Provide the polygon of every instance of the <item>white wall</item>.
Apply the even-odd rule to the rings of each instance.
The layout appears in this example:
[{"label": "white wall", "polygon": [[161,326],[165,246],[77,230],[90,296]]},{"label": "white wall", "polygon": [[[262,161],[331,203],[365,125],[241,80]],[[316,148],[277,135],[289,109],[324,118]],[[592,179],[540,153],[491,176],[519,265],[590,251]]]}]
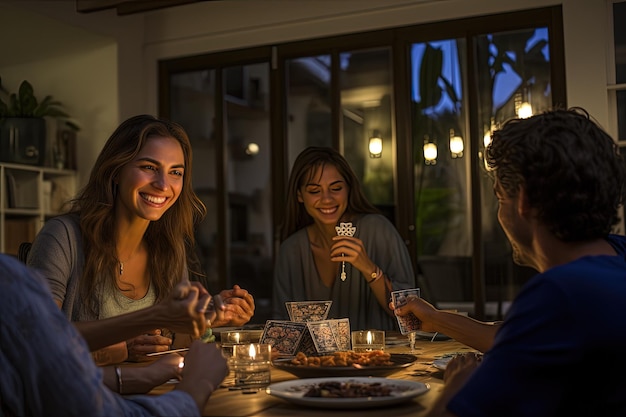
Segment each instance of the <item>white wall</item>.
[{"label": "white wall", "polygon": [[[94,50],[85,52],[78,55],[72,55],[32,62],[0,69],[3,84],[10,92],[16,92],[23,80],[28,80],[33,86],[35,95],[40,102],[47,94],[61,102],[64,109],[82,127],[77,136],[77,162],[79,174],[79,184],[84,184],[104,141],[116,126],[118,117],[117,94],[116,47],[113,43]],[[56,133],[54,129],[48,128],[48,144],[52,142]],[[52,147],[48,146],[48,152]]]}]

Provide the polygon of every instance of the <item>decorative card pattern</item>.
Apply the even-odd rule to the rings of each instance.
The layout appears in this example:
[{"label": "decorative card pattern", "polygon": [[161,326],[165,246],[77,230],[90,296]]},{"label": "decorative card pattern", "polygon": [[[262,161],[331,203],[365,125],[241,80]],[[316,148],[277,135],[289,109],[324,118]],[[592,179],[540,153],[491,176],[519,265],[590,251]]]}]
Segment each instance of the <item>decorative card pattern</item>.
[{"label": "decorative card pattern", "polygon": [[350,350],[351,346],[350,337],[350,326],[348,317],[343,319],[326,320],[311,322],[297,322],[273,320],[267,320],[260,343],[268,343],[279,356],[295,356],[298,352],[302,352],[308,356]]},{"label": "decorative card pattern", "polygon": [[[404,316],[396,316],[401,333],[404,335],[421,329],[421,321],[413,314],[411,313]],[[411,298],[420,298],[420,288],[415,288],[413,289],[405,289],[391,292],[393,302],[395,307],[400,307],[407,304]]]},{"label": "decorative card pattern", "polygon": [[305,322],[325,320],[329,313],[332,301],[305,301],[303,302],[286,302],[285,304],[291,321],[298,322]]},{"label": "decorative card pattern", "polygon": [[308,331],[305,323],[299,323],[286,321],[272,320],[268,320],[266,323],[263,334],[261,338],[261,343],[266,343],[272,345],[272,349],[280,355],[293,356],[297,353],[303,337]]}]

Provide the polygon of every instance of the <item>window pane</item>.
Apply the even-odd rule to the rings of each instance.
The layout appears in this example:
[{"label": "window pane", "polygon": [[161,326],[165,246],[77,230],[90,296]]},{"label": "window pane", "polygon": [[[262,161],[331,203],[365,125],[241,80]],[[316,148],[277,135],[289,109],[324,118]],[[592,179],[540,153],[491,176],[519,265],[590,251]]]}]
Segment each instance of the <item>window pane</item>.
[{"label": "window pane", "polygon": [[[495,33],[476,37],[476,48],[475,52],[478,70],[479,120],[483,127],[484,138],[479,147],[482,156],[482,151],[490,139],[490,132],[498,127],[506,120],[515,117],[524,117],[548,109],[552,103],[550,83],[550,57],[548,47],[548,28],[536,28],[517,31]],[[497,203],[493,191],[493,182],[484,172],[481,177],[482,225],[486,298],[488,303],[486,307],[487,315],[500,316],[506,306],[506,302],[512,300],[520,287],[534,272],[528,268],[520,267],[513,264],[510,245],[497,220]],[[525,103],[529,103],[532,110],[525,116],[521,113]]]},{"label": "window pane", "polygon": [[[395,211],[393,179],[395,147],[392,128],[392,117],[393,89],[391,71],[391,54],[388,48],[342,53],[340,57],[340,80],[342,123],[342,152],[359,178],[368,199],[393,221]],[[380,152],[373,148],[374,154],[369,149],[370,140],[377,149],[380,144]]]},{"label": "window pane", "polygon": [[615,56],[615,61],[616,83],[620,84],[622,83],[626,83],[626,25],[623,23],[626,22],[626,2],[621,2],[613,4],[613,20],[614,34]]},{"label": "window pane", "polygon": [[466,69],[464,40],[451,39],[433,42],[413,44],[411,50],[412,102],[413,109],[412,113],[415,185],[415,222],[420,285],[424,290],[424,296],[442,308],[455,308],[466,311],[471,307],[472,291],[471,260],[472,253],[470,227],[470,164],[467,146],[468,137],[465,129],[467,116],[463,93],[463,74]]},{"label": "window pane", "polygon": [[618,136],[615,140],[626,141],[626,90],[616,90],[617,107],[618,127]]},{"label": "window pane", "polygon": [[193,186],[199,197],[207,207],[208,213],[198,229],[196,234],[197,244],[197,252],[204,272],[207,276],[203,284],[212,292],[218,290],[218,280],[216,252],[215,244],[217,231],[216,186],[215,142],[213,121],[215,116],[215,73],[212,69],[174,74],[170,77],[171,98],[170,109],[171,119],[181,124],[189,135],[193,148]]},{"label": "window pane", "polygon": [[320,56],[299,58],[287,61],[287,74],[288,80],[287,105],[288,167],[289,171],[299,153],[308,146],[332,146],[331,105],[330,101],[331,57],[327,55]]},{"label": "window pane", "polygon": [[270,164],[271,158],[269,112],[269,63],[263,63],[228,68],[224,71],[225,93],[225,130],[227,144],[226,185],[228,192],[228,226],[230,261],[228,282],[230,288],[236,283],[254,295],[256,305],[254,323],[264,323],[269,318],[272,286],[272,259],[271,244],[273,240],[271,202],[271,192]]}]

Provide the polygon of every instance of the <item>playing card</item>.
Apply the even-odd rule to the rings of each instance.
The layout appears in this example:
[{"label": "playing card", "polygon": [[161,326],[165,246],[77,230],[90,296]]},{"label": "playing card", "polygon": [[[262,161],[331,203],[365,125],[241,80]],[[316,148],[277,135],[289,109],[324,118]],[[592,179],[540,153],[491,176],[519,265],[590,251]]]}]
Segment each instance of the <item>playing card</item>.
[{"label": "playing card", "polygon": [[[421,329],[421,322],[414,314],[410,313],[408,315],[402,316],[396,316],[401,333],[404,335]],[[391,292],[393,302],[395,307],[400,307],[407,304],[408,301],[413,297],[420,298],[420,288],[415,288],[413,289],[405,289]]]},{"label": "playing card", "polygon": [[327,317],[333,301],[305,301],[303,302],[285,302],[289,314],[290,320],[294,322],[308,322],[325,320]]}]

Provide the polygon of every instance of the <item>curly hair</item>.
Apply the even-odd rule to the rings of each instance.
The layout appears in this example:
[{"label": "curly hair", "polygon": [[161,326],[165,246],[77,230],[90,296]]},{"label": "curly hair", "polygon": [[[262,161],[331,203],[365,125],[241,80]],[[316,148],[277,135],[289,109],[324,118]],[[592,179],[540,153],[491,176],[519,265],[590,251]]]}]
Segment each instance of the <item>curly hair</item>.
[{"label": "curly hair", "polygon": [[88,183],[73,200],[69,211],[79,215],[85,254],[85,265],[79,291],[87,310],[93,313],[97,310],[99,292],[104,288],[115,288],[117,262],[114,208],[117,190],[114,180],[122,167],[133,160],[150,137],[168,137],[178,141],[183,151],[185,171],[181,193],[177,200],[163,215],[159,220],[150,222],[144,238],[150,242],[149,249],[148,271],[158,300],[162,299],[182,277],[195,242],[194,229],[206,214],[206,208],[193,190],[191,182],[192,174],[192,151],[189,139],[185,131],[179,124],[149,115],[138,115],[128,119],[118,126],[105,144],[92,169]]},{"label": "curly hair", "polygon": [[380,213],[366,198],[361,188],[360,182],[347,161],[338,151],[328,147],[308,147],[299,154],[295,161],[288,181],[285,220],[282,227],[282,241],[300,229],[313,223],[313,219],[306,211],[303,204],[297,200],[298,190],[312,179],[319,167],[323,169],[327,164],[335,167],[344,179],[348,188],[348,206],[344,215],[347,219],[360,214]]},{"label": "curly hair", "polygon": [[527,119],[513,119],[504,124],[502,128],[494,133],[492,140],[485,153],[487,167],[509,197],[517,195],[520,187],[524,187],[531,207],[537,209],[539,220],[546,225],[555,236],[564,241],[579,241],[604,237],[611,232],[612,226],[619,222],[618,210],[624,201],[626,166],[615,141],[581,108],[554,109]]}]

